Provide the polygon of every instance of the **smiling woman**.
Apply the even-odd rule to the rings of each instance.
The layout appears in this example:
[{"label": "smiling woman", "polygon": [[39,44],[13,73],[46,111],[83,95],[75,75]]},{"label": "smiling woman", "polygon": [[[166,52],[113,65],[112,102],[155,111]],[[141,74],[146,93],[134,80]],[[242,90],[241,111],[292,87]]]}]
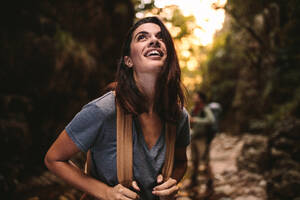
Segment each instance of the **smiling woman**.
[{"label": "smiling woman", "polygon": [[[144,112],[148,112],[149,107],[166,120],[175,122],[179,117],[181,108],[182,108],[184,99],[181,87],[181,70],[179,65],[177,56],[172,38],[169,32],[163,23],[157,17],[148,17],[137,22],[129,32],[125,41],[123,50],[117,74],[117,80],[118,84],[116,90],[117,99],[126,111],[138,114]],[[149,53],[153,50],[159,51],[162,56],[147,57],[145,54]],[[139,68],[149,68],[151,72],[149,73],[138,73],[143,70]],[[151,96],[151,105],[147,105],[149,102],[146,96]],[[142,90],[136,88],[132,91],[131,87],[143,87]],[[134,106],[130,106],[130,104],[134,104]],[[173,100],[178,99],[178,101]]]},{"label": "smiling woman", "polygon": [[[84,106],[83,108],[65,128],[49,150],[45,158],[45,163],[50,170],[71,184],[97,199],[113,200],[118,199],[140,199],[144,200],[163,199],[173,200],[178,191],[177,182],[181,180],[185,172],[187,164],[186,147],[190,141],[188,113],[183,107],[184,99],[180,79],[181,72],[172,38],[163,23],[157,17],[148,17],[137,22],[129,31],[124,44],[117,74],[115,92],[109,92]],[[125,113],[129,120],[125,125],[129,131],[128,137],[132,142],[132,169],[125,169],[126,172],[133,172],[125,184],[119,178],[119,162],[119,142],[124,143],[127,139],[119,141],[119,113]],[[79,151],[90,152],[90,172],[88,176],[67,161]],[[123,160],[127,161],[124,155]]]}]

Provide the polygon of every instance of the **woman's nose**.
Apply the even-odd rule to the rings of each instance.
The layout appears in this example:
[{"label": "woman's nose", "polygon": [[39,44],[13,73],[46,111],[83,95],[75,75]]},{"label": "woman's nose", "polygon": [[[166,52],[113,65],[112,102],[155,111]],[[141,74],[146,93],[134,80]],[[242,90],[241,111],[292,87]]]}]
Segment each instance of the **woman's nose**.
[{"label": "woman's nose", "polygon": [[158,39],[156,37],[152,37],[150,41],[149,46],[154,47],[160,47],[160,43]]}]

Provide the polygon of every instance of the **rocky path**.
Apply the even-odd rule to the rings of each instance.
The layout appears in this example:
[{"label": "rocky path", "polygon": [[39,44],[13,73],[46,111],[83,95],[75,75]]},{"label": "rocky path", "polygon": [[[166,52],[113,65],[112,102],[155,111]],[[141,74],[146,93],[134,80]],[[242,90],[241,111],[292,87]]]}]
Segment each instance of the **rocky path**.
[{"label": "rocky path", "polygon": [[[245,169],[242,169],[239,165],[239,160],[242,156],[243,148],[246,142],[258,136],[231,136],[222,134],[216,137],[211,146],[210,155],[210,163],[211,171],[213,175],[213,182],[214,194],[212,199],[235,200],[263,200],[267,199],[266,190],[266,181],[262,175],[258,173],[251,172]],[[253,151],[257,151],[257,149],[253,149]]]},{"label": "rocky path", "polygon": [[[210,149],[210,157],[209,166],[206,166],[207,170],[202,171],[200,166],[198,176],[199,184],[195,186],[189,186],[190,181],[188,175],[181,184],[182,188],[178,200],[267,200],[266,189],[266,181],[261,174],[249,171],[240,166],[241,161],[243,158],[243,148],[248,141],[253,142],[253,140],[259,140],[255,142],[264,144],[260,148],[266,148],[266,139],[262,137],[246,135],[242,136],[231,136],[224,133],[217,135],[212,142]],[[252,149],[252,154],[262,153],[257,149]],[[190,164],[189,166],[188,174],[192,166]],[[212,188],[209,187],[209,183],[212,183]],[[195,189],[197,194],[195,196]]]}]

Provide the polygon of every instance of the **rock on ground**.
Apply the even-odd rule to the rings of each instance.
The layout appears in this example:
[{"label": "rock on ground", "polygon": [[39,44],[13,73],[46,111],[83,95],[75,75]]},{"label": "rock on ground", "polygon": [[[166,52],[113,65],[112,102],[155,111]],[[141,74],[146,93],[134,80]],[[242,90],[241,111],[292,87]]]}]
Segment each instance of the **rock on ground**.
[{"label": "rock on ground", "polygon": [[[262,136],[254,135],[233,136],[223,133],[216,136],[211,145],[210,152],[210,165],[213,183],[214,192],[212,197],[209,199],[232,200],[266,200],[267,198],[266,187],[267,183],[262,174],[258,173],[260,168],[259,164],[254,162],[262,156],[261,152],[265,152],[267,148],[267,138]],[[252,168],[257,169],[251,171],[248,169],[239,167],[245,165],[244,160],[248,161],[248,165],[252,165]],[[259,144],[259,148],[254,148],[255,144]],[[245,150],[245,146],[252,147]],[[249,159],[249,155],[251,155]]]}]

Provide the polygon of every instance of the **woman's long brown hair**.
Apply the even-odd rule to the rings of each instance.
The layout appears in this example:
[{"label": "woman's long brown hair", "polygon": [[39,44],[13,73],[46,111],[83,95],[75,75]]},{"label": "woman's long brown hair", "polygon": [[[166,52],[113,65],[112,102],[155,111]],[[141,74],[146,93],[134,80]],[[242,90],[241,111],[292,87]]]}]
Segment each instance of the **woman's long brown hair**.
[{"label": "woman's long brown hair", "polygon": [[140,20],[131,27],[126,37],[122,48],[121,57],[118,67],[116,78],[117,85],[116,88],[116,99],[119,104],[126,112],[134,115],[138,115],[145,112],[148,112],[148,101],[144,94],[138,89],[133,76],[133,69],[126,66],[124,60],[124,56],[130,56],[130,44],[132,40],[132,35],[136,28],[145,23],[154,23],[161,27],[162,38],[167,48],[167,56],[166,61],[158,77],[155,88],[154,110],[162,119],[168,122],[174,123],[178,121],[184,104],[184,96],[181,83],[181,72],[177,56],[172,38],[166,27],[164,25],[157,17],[148,17]]}]

